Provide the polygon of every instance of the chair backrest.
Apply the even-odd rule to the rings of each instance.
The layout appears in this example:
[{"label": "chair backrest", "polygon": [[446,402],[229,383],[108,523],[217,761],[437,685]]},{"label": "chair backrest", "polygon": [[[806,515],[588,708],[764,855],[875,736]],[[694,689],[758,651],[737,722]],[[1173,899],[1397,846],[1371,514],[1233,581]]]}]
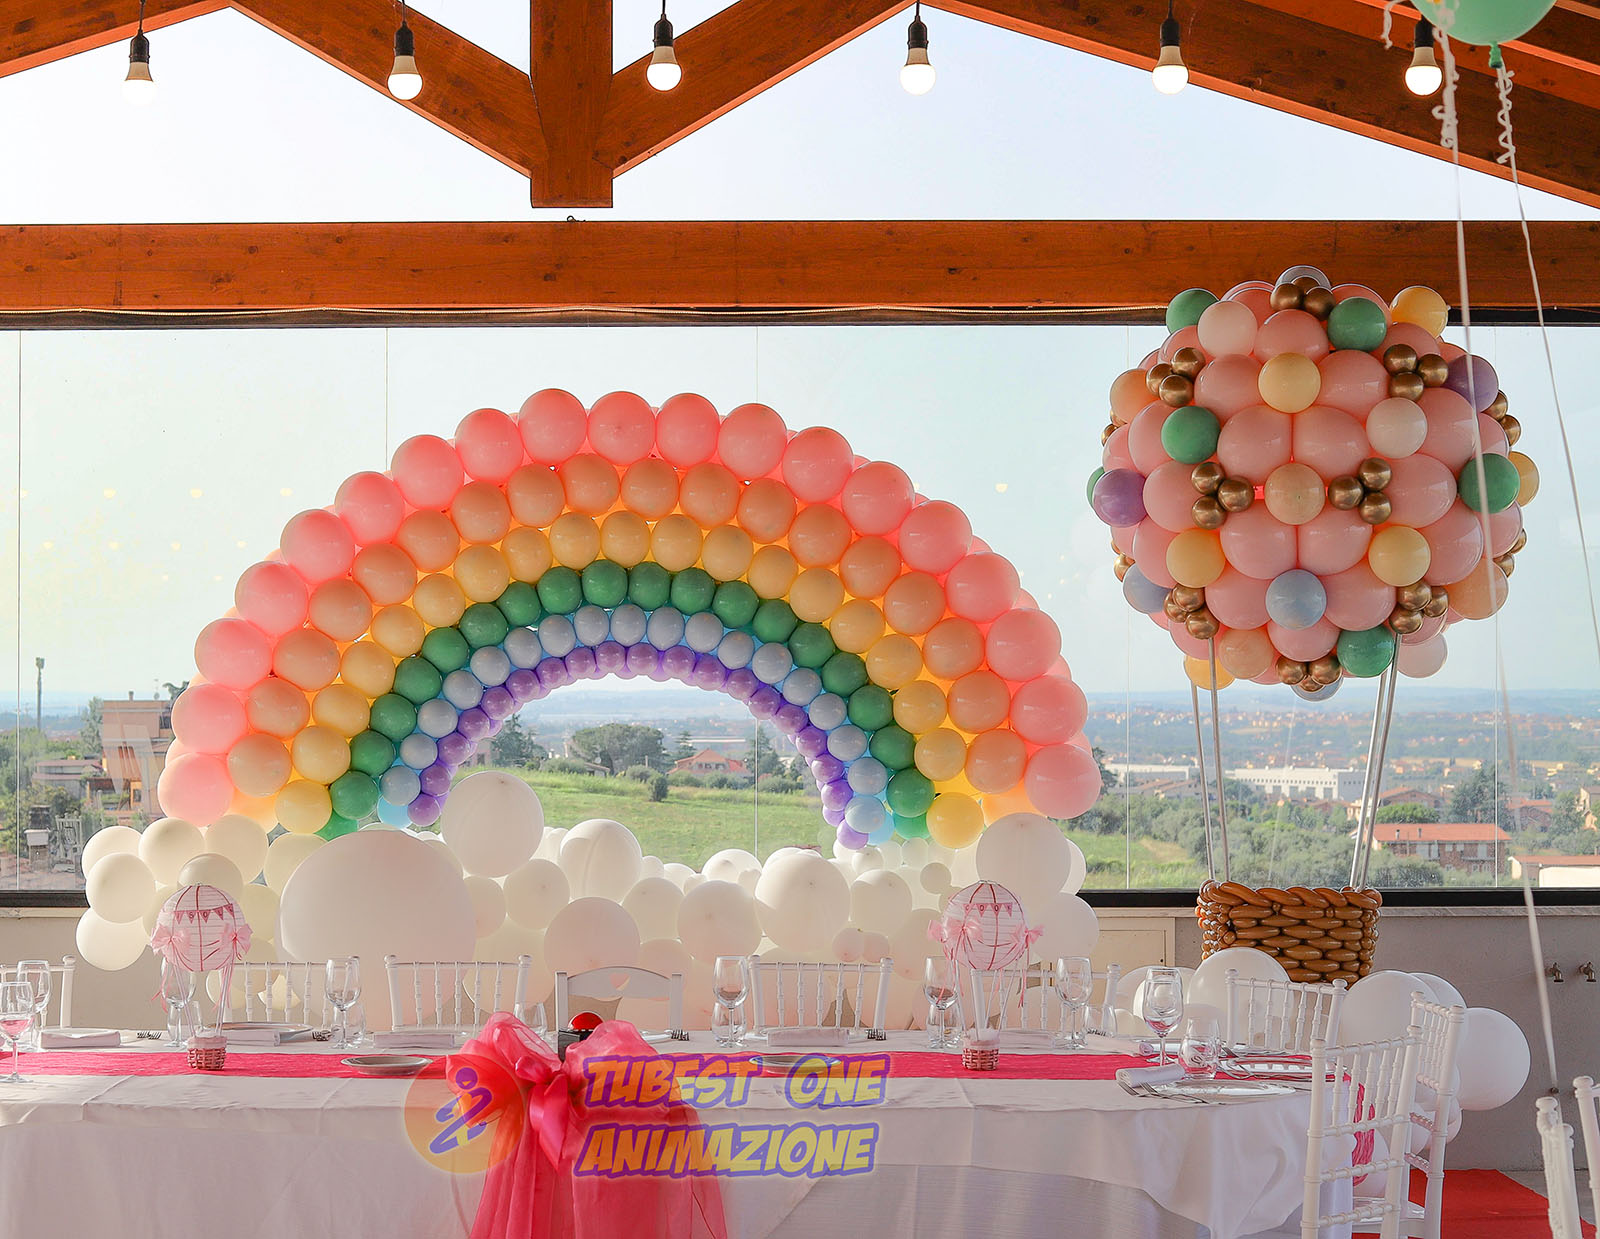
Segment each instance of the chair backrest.
[{"label": "chair backrest", "polygon": [[1574,1080],[1576,1099],[1585,1144],[1587,1171],[1592,1205],[1600,1209],[1600,1123],[1597,1119],[1597,1096],[1600,1092],[1600,1088],[1592,1077],[1582,1076]]},{"label": "chair backrest", "polygon": [[[303,1023],[318,1027],[329,1027],[334,1021],[333,1009],[326,999],[326,967],[324,963],[281,960],[254,961],[240,960],[234,968],[222,1018],[228,1021],[249,1021]],[[214,999],[221,1001],[220,978],[214,972],[207,980],[207,988]]]},{"label": "chair backrest", "polygon": [[[981,991],[987,1025],[1003,1030],[1009,1028],[1014,1015],[1017,1027],[1023,1030],[1061,1031],[1064,1027],[1065,1009],[1059,998],[1056,983],[1056,961],[1030,962],[1023,957],[1004,968],[990,971],[964,970],[969,974],[957,988],[964,1015],[972,1014],[965,1008],[975,993]],[[1090,1006],[1114,1007],[1116,992],[1121,975],[1121,964],[1111,963],[1104,972],[1092,972],[1092,978],[1100,988],[1101,998],[1097,1003],[1091,995]]]},{"label": "chair backrest", "polygon": [[754,1028],[851,1027],[876,1033],[884,1030],[894,960],[886,957],[877,962],[813,963],[766,960],[754,955],[750,959],[752,1018],[748,1021]]},{"label": "chair backrest", "polygon": [[[49,1004],[45,1008],[42,1023],[42,1028],[67,1028],[72,1026],[71,1012],[74,974],[77,964],[77,957],[70,955],[64,955],[60,964],[49,965],[51,995]],[[16,979],[17,965],[0,965],[0,980]],[[51,1007],[55,1008],[55,1020],[51,1021]]]},{"label": "chair backrest", "polygon": [[1236,1049],[1272,1054],[1309,1055],[1314,1040],[1337,1046],[1342,1005],[1346,992],[1346,982],[1309,983],[1241,977],[1233,968],[1226,971],[1223,1022],[1224,1043]]},{"label": "chair backrest", "polygon": [[384,958],[394,1029],[474,1032],[480,1029],[492,1013],[513,1011],[525,1001],[532,959],[524,954],[514,961],[401,961],[391,954]]},{"label": "chair backrest", "polygon": [[567,1028],[572,996],[611,1002],[625,998],[667,1001],[668,1031],[675,1033],[683,1031],[682,1007],[683,991],[683,974],[674,972],[670,977],[635,966],[620,966],[611,968],[598,968],[575,974],[557,972],[555,978],[555,1027],[557,1031]]},{"label": "chair backrest", "polygon": [[[1301,1222],[1302,1239],[1314,1239],[1322,1227],[1342,1227],[1361,1220],[1365,1232],[1377,1220],[1380,1239],[1398,1239],[1408,1184],[1406,1156],[1421,1030],[1413,1025],[1402,1038],[1332,1047],[1319,1038],[1311,1043],[1311,1098]],[[1322,1212],[1322,1184],[1346,1178],[1357,1179],[1378,1171],[1387,1172],[1388,1186],[1382,1199],[1366,1200],[1355,1211]],[[1373,1134],[1381,1134],[1387,1143],[1382,1157]],[[1344,1155],[1348,1137],[1354,1137],[1353,1153]]]},{"label": "chair backrest", "polygon": [[1427,1173],[1427,1190],[1420,1229],[1413,1220],[1412,1232],[1416,1239],[1439,1239],[1442,1225],[1445,1150],[1448,1143],[1448,1122],[1457,1091],[1455,1064],[1466,1015],[1464,1007],[1439,1004],[1426,1000],[1420,992],[1412,993],[1411,1023],[1421,1029],[1417,1071],[1417,1088],[1411,1121],[1430,1133],[1426,1156],[1407,1151],[1407,1163]]},{"label": "chair backrest", "polygon": [[1548,1214],[1552,1239],[1581,1239],[1582,1231],[1578,1206],[1573,1154],[1573,1135],[1571,1126],[1562,1121],[1557,1098],[1541,1097],[1536,1102],[1536,1122],[1541,1141],[1548,1205]]}]

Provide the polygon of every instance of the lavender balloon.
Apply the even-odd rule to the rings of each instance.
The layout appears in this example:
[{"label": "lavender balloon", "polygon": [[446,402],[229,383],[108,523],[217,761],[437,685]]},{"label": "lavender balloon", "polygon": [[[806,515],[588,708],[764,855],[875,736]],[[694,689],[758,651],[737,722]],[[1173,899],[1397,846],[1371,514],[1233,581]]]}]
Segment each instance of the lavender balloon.
[{"label": "lavender balloon", "polygon": [[669,677],[675,679],[686,679],[694,669],[695,653],[686,646],[675,645],[662,652],[662,667]]},{"label": "lavender balloon", "polygon": [[713,654],[701,654],[696,656],[691,682],[697,687],[709,691],[720,691],[725,686],[728,674],[727,670]]},{"label": "lavender balloon", "polygon": [[426,794],[420,795],[407,806],[407,815],[412,823],[419,826],[433,825],[440,817],[441,803],[437,797]]},{"label": "lavender balloon", "polygon": [[549,657],[541,660],[536,669],[536,675],[540,684],[548,692],[571,683],[570,674],[561,658]]},{"label": "lavender balloon", "polygon": [[573,649],[565,658],[566,665],[574,679],[593,679],[597,675],[595,654],[593,650],[587,647],[580,646]]},{"label": "lavender balloon", "polygon": [[518,704],[525,704],[534,699],[539,687],[538,678],[530,669],[517,669],[507,677],[506,686]]},{"label": "lavender balloon", "polygon": [[1168,590],[1151,581],[1136,564],[1129,568],[1122,581],[1122,591],[1127,602],[1136,610],[1144,614],[1155,614],[1163,611]]},{"label": "lavender balloon", "polygon": [[627,662],[627,651],[619,642],[608,640],[601,643],[594,651],[596,669],[604,675],[615,675],[623,670]]},{"label": "lavender balloon", "polygon": [[481,708],[475,707],[462,712],[458,724],[458,732],[469,741],[475,742],[485,737],[489,730],[489,717]]},{"label": "lavender balloon", "polygon": [[821,729],[809,724],[798,732],[795,738],[795,745],[800,754],[809,761],[814,759],[826,752],[826,735]]},{"label": "lavender balloon", "polygon": [[843,810],[856,795],[844,779],[838,779],[825,784],[821,789],[821,800],[824,807]]},{"label": "lavender balloon", "polygon": [[759,720],[768,720],[776,714],[782,703],[781,695],[769,685],[761,685],[751,696],[748,703],[752,714]]},{"label": "lavender balloon", "polygon": [[[844,824],[845,820],[843,809],[838,810],[825,808],[822,811],[822,817],[827,824],[838,828],[841,832],[839,836],[841,840],[848,829]],[[852,831],[847,832],[857,838],[861,839],[861,843],[850,845],[858,850],[865,845],[865,839]]]},{"label": "lavender balloon", "polygon": [[760,682],[748,668],[741,667],[730,671],[725,687],[726,691],[737,700],[748,702],[755,693],[762,687]]},{"label": "lavender balloon", "polygon": [[1445,387],[1455,392],[1474,405],[1477,412],[1485,412],[1493,402],[1499,391],[1498,377],[1491,363],[1485,358],[1475,355],[1464,354],[1449,363]]},{"label": "lavender balloon", "polygon": [[864,848],[867,844],[866,836],[843,824],[841,816],[841,823],[829,823],[837,826],[836,838],[841,845],[851,850],[858,851]]},{"label": "lavender balloon", "polygon": [[418,779],[421,792],[433,796],[442,796],[449,790],[453,773],[447,764],[435,763],[419,773]]},{"label": "lavender balloon", "polygon": [[1091,506],[1100,520],[1114,528],[1126,528],[1137,524],[1144,519],[1146,512],[1143,500],[1144,476],[1133,469],[1113,469],[1102,475],[1093,488]]},{"label": "lavender balloon", "polygon": [[819,786],[823,785],[844,777],[847,768],[845,763],[825,751],[810,762],[809,768]]},{"label": "lavender balloon", "polygon": [[516,711],[517,704],[510,693],[502,686],[494,686],[487,691],[479,708],[487,714],[492,722],[502,722]]},{"label": "lavender balloon", "polygon": [[453,732],[437,740],[438,760],[453,768],[458,766],[471,756],[474,746],[472,742],[459,732]]},{"label": "lavender balloon", "polygon": [[635,674],[649,675],[659,667],[660,653],[650,645],[640,643],[626,647],[626,666]]},{"label": "lavender balloon", "polygon": [[780,730],[787,735],[793,735],[809,725],[809,721],[805,711],[802,707],[791,703],[785,703],[778,710],[775,716],[775,721]]}]

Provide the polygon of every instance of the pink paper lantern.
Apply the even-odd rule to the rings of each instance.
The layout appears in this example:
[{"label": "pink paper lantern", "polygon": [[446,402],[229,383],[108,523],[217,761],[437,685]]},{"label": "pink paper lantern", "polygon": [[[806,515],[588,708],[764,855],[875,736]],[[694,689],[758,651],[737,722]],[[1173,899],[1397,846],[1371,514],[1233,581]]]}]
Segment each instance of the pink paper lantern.
[{"label": "pink paper lantern", "polygon": [[219,1017],[227,1001],[234,966],[247,952],[251,943],[251,931],[240,908],[230,895],[216,886],[197,884],[182,887],[171,896],[161,908],[151,940],[153,951],[174,968],[189,972],[218,971],[220,984],[218,1004]]},{"label": "pink paper lantern", "polygon": [[953,895],[940,918],[928,924],[929,938],[943,944],[945,955],[952,963],[981,971],[992,971],[1003,968],[1020,957],[1042,931],[1028,928],[1020,900],[1007,889],[993,882],[977,882]]}]

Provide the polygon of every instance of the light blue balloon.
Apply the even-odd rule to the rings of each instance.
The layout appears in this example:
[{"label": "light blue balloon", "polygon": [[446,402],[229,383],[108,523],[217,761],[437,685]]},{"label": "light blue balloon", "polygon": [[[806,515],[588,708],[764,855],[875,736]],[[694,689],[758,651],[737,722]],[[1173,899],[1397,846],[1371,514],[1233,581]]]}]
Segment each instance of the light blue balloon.
[{"label": "light blue balloon", "polygon": [[726,630],[720,619],[711,612],[699,612],[687,619],[684,632],[684,643],[698,653],[709,653],[715,650],[721,642]]},{"label": "light blue balloon", "polygon": [[573,616],[573,627],[578,642],[589,647],[597,646],[610,637],[610,617],[604,609],[592,604],[579,607]]},{"label": "light blue balloon", "polygon": [[409,816],[405,806],[392,803],[385,799],[380,798],[377,805],[377,815],[379,822],[389,826],[405,826],[409,824]]},{"label": "light blue balloon", "polygon": [[646,638],[650,645],[664,651],[681,642],[684,635],[685,621],[681,612],[670,606],[662,606],[651,613],[647,623]]},{"label": "light blue balloon", "polygon": [[549,615],[540,622],[538,629],[538,639],[545,655],[560,658],[571,652],[577,643],[576,633],[570,620],[561,615]]},{"label": "light blue balloon", "polygon": [[814,700],[822,690],[821,676],[818,672],[809,668],[795,668],[783,681],[782,694],[786,702],[803,707]]},{"label": "light blue balloon", "polygon": [[397,765],[384,772],[379,781],[381,800],[400,805],[409,805],[421,791],[418,773],[403,765]]},{"label": "light blue balloon", "polygon": [[508,659],[514,667],[521,669],[533,668],[544,656],[544,651],[536,631],[531,628],[514,628],[507,635],[504,646]]},{"label": "light blue balloon", "polygon": [[867,751],[868,737],[864,731],[853,724],[847,723],[832,730],[828,735],[827,742],[828,751],[839,760],[845,762],[853,762]]},{"label": "light blue balloon", "polygon": [[504,650],[497,646],[488,646],[476,650],[472,655],[469,662],[469,670],[484,686],[495,686],[503,684],[512,670],[511,662]]},{"label": "light blue balloon", "polygon": [[759,681],[771,685],[780,684],[793,668],[793,657],[786,645],[774,642],[764,644],[757,649],[751,659],[750,668]]},{"label": "light blue balloon", "polygon": [[454,730],[459,717],[458,711],[447,700],[436,698],[423,703],[418,710],[418,729],[427,736],[437,739],[449,734]]},{"label": "light blue balloon", "polygon": [[437,745],[433,737],[420,733],[413,733],[400,742],[398,752],[402,762],[415,770],[422,770],[433,764],[437,759]]},{"label": "light blue balloon", "polygon": [[877,829],[867,834],[867,843],[871,845],[880,845],[890,841],[894,834],[894,819],[892,815],[887,815],[884,823]]},{"label": "light blue balloon", "polygon": [[849,764],[846,773],[847,782],[852,790],[860,795],[878,796],[884,792],[888,781],[888,773],[886,767],[878,760],[868,755],[856,759]]},{"label": "light blue balloon", "polygon": [[1336,695],[1342,685],[1342,679],[1315,690],[1306,690],[1299,683],[1291,686],[1295,695],[1308,702],[1324,702]]},{"label": "light blue balloon", "polygon": [[1303,569],[1293,569],[1276,576],[1267,587],[1265,605],[1271,619],[1285,628],[1297,630],[1308,628],[1320,621],[1326,611],[1327,599],[1325,588],[1317,576]]},{"label": "light blue balloon", "polygon": [[616,608],[611,615],[610,625],[612,638],[625,646],[635,644],[644,641],[648,622],[648,614],[634,603],[624,603]]},{"label": "light blue balloon", "polygon": [[466,710],[478,705],[484,694],[484,686],[471,671],[463,668],[451,672],[444,678],[441,696],[457,710]]},{"label": "light blue balloon", "polygon": [[883,828],[889,820],[887,810],[883,802],[875,797],[858,795],[848,802],[845,808],[845,821],[848,826],[859,833],[870,837],[873,833]]},{"label": "light blue balloon", "polygon": [[750,634],[740,631],[728,631],[716,648],[716,656],[730,670],[747,667],[751,661],[756,648],[755,640]]},{"label": "light blue balloon", "polygon": [[842,697],[832,693],[822,693],[812,700],[808,707],[808,716],[812,724],[823,731],[831,731],[845,723],[847,715],[847,704]]},{"label": "light blue balloon", "polygon": [[1122,581],[1122,588],[1125,599],[1134,609],[1144,614],[1156,614],[1163,610],[1168,592],[1167,588],[1152,582],[1136,564],[1129,568]]}]

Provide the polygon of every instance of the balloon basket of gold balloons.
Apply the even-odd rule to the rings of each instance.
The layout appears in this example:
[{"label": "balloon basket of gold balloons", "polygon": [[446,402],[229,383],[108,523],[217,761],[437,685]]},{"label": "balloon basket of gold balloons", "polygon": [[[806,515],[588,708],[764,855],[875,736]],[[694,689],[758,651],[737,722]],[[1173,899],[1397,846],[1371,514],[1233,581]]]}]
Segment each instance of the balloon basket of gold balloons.
[{"label": "balloon basket of gold balloons", "polygon": [[1240,883],[1207,881],[1198,889],[1197,914],[1203,937],[1203,957],[1231,947],[1252,947],[1273,956],[1287,971],[1292,982],[1332,982],[1342,980],[1352,984],[1370,972],[1377,941],[1377,922],[1383,899],[1377,890],[1292,887],[1287,889],[1249,887]]}]

